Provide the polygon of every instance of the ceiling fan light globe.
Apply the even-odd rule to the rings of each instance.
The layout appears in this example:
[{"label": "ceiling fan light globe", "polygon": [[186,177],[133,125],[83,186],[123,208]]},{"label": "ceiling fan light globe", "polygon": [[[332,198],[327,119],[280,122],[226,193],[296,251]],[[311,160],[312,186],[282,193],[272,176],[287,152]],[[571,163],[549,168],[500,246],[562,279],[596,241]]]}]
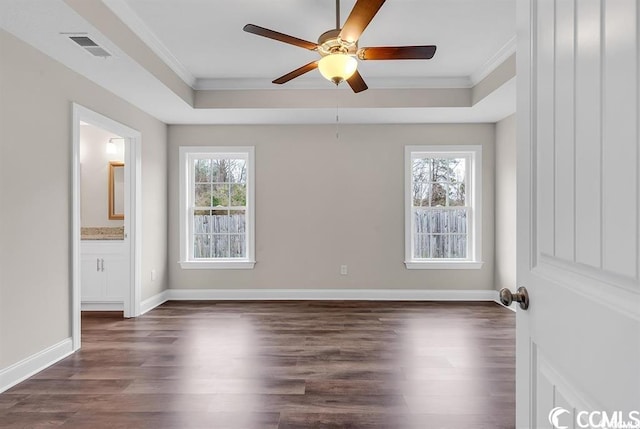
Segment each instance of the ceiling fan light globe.
[{"label": "ceiling fan light globe", "polygon": [[353,57],[349,55],[341,53],[336,53],[325,56],[318,63],[319,70],[323,77],[337,85],[341,82],[350,78],[355,72],[357,68],[357,60]]}]

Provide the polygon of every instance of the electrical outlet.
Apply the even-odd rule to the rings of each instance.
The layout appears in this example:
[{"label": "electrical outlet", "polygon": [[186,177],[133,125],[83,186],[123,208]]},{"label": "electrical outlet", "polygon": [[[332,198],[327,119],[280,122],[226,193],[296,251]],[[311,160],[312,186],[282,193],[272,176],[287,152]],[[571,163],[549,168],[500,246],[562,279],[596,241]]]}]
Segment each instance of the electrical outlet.
[{"label": "electrical outlet", "polygon": [[157,278],[157,273],[155,269],[152,269],[151,272],[151,281],[155,281]]},{"label": "electrical outlet", "polygon": [[348,273],[348,269],[347,265],[341,265],[340,268],[340,274],[343,275],[347,275]]}]

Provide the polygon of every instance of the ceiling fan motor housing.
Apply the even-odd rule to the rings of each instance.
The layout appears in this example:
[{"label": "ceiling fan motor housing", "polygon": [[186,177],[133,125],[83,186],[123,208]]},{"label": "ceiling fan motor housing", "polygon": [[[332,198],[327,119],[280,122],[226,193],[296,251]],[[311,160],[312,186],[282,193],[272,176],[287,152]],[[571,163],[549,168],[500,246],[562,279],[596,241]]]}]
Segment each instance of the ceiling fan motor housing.
[{"label": "ceiling fan motor housing", "polygon": [[321,35],[318,40],[318,47],[317,49],[321,56],[325,56],[336,53],[342,53],[355,56],[358,48],[357,42],[351,43],[342,40],[339,36],[341,29],[333,29],[327,31]]}]

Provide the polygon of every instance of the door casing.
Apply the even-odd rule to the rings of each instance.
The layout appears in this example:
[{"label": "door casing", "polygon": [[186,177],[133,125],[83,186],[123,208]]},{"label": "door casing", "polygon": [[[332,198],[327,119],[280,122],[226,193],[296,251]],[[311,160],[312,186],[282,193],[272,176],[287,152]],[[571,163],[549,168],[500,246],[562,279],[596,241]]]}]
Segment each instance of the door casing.
[{"label": "door casing", "polygon": [[76,103],[72,103],[72,208],[72,275],[71,314],[73,349],[78,350],[81,345],[81,317],[80,227],[80,121],[85,122],[121,136],[125,139],[125,183],[129,184],[125,190],[125,197],[127,201],[125,216],[125,230],[129,245],[130,264],[129,273],[129,291],[125,293],[124,306],[124,317],[135,317],[140,314],[141,292],[141,190],[141,133],[127,126]]}]

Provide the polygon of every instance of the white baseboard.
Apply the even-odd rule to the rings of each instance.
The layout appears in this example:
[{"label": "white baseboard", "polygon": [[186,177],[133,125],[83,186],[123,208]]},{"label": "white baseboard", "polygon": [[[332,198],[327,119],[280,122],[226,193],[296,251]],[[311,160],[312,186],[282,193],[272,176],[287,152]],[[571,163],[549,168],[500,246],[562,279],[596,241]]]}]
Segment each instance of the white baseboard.
[{"label": "white baseboard", "polygon": [[16,363],[6,368],[0,369],[0,393],[1,393],[50,366],[73,353],[72,338],[68,338]]},{"label": "white baseboard", "polygon": [[380,301],[495,301],[497,292],[493,290],[428,290],[372,289],[231,289],[166,289],[166,300],[357,300]]},{"label": "white baseboard", "polygon": [[81,311],[124,311],[124,306],[123,302],[94,302],[88,301],[90,302],[81,302]]},{"label": "white baseboard", "polygon": [[165,290],[141,302],[140,309],[140,315],[144,314],[149,311],[162,304],[168,300],[169,292],[168,290]]}]

